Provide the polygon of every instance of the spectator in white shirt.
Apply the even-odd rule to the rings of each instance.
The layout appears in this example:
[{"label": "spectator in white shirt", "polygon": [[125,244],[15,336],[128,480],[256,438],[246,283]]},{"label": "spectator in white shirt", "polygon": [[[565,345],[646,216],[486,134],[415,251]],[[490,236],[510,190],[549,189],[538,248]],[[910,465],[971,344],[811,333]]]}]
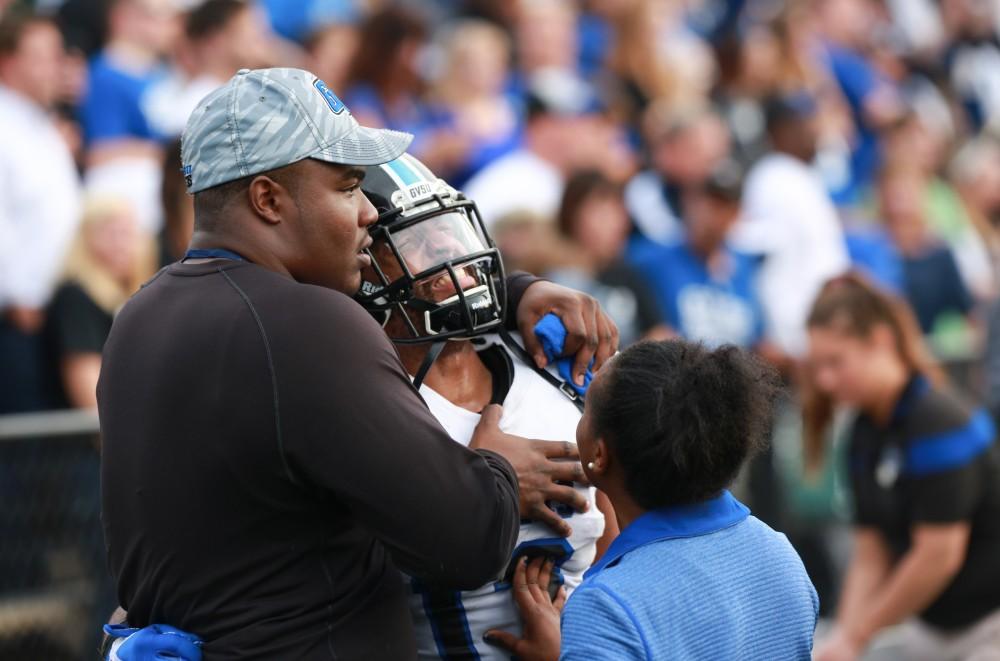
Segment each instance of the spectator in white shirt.
[{"label": "spectator in white shirt", "polygon": [[183,34],[175,54],[173,71],[164,78],[152,84],[143,95],[141,102],[143,111],[154,133],[162,137],[179,137],[187,122],[188,117],[200,100],[230,79],[240,68],[265,68],[275,64],[275,36],[270,32],[264,12],[254,3],[243,0],[207,0],[192,9],[185,17]]},{"label": "spectator in white shirt", "polygon": [[683,237],[680,202],[683,189],[700,186],[727,156],[730,149],[730,134],[726,125],[707,103],[701,102],[676,103],[666,98],[649,105],[643,116],[643,133],[649,147],[651,167],[637,174],[629,181],[625,191],[625,199],[628,211],[643,242],[666,245]]},{"label": "spectator in white shirt", "polygon": [[534,213],[554,222],[568,174],[577,170],[597,169],[614,180],[620,180],[632,170],[632,156],[622,133],[602,112],[592,89],[576,79],[553,70],[533,76],[527,97],[527,121],[523,146],[494,161],[470,179],[464,188],[466,195],[476,201],[483,218],[488,227],[503,217],[513,213],[526,212]]},{"label": "spectator in white shirt", "polygon": [[760,274],[759,287],[769,337],[785,354],[800,358],[806,349],[806,317],[814,299],[824,281],[847,270],[849,263],[844,236],[836,210],[820,179],[810,166],[816,152],[818,132],[816,102],[809,94],[797,93],[769,99],[766,104],[767,128],[773,151],[759,160],[750,171],[745,186],[743,219],[734,236],[734,244],[746,251],[762,254],[766,257]]},{"label": "spectator in white shirt", "polygon": [[43,311],[62,266],[64,255],[79,220],[79,179],[69,149],[59,133],[49,111],[59,95],[64,54],[61,34],[50,20],[24,13],[8,12],[0,22],[0,363],[4,377],[0,378],[0,413],[35,409],[43,405],[41,340],[39,333],[44,321]]}]

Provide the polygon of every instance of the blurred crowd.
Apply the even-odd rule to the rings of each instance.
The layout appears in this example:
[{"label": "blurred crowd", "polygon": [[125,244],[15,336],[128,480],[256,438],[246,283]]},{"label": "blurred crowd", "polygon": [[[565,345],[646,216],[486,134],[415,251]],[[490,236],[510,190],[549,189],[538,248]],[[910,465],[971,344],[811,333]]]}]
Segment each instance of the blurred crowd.
[{"label": "blurred crowd", "polygon": [[310,69],[340,95],[361,123],[414,132],[413,153],[476,201],[511,267],[525,268],[595,294],[618,321],[624,341],[672,335],[755,348],[791,376],[805,347],[804,317],[821,283],[854,265],[909,301],[936,350],[947,359],[973,360],[986,344],[989,305],[997,293],[995,216],[1000,210],[1000,3],[976,0],[583,0],[385,2],[373,0],[42,0],[4,4],[0,44],[0,163],[3,167],[0,225],[0,353],[19,379],[2,387],[0,412],[92,405],[98,353],[115,310],[156,265],[180,258],[190,232],[193,211],[181,176],[177,140],[196,102],[242,67],[295,66]]},{"label": "blurred crowd", "polygon": [[1000,399],[1000,271],[1000,2],[991,0],[365,0],[0,0],[0,365],[0,413],[94,406],[101,349],[116,310],[158,267],[184,255],[194,216],[181,169],[178,138],[195,103],[242,68],[293,66],[311,70],[339,95],[362,124],[414,132],[413,154],[476,201],[510,268],[522,268],[594,294],[618,323],[623,343],[675,336],[756,350],[795,384],[806,349],[806,315],[824,282],[853,268],[908,302],[938,359],[967,367],[963,384],[995,405]]}]

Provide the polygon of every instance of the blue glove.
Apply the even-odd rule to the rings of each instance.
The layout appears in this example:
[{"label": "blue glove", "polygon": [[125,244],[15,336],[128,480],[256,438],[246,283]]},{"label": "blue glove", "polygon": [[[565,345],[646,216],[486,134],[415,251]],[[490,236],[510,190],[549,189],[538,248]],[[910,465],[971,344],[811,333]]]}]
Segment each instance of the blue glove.
[{"label": "blue glove", "polygon": [[570,385],[581,397],[584,397],[593,377],[591,369],[594,361],[592,359],[585,373],[583,386],[579,386],[574,382],[572,373],[573,357],[560,358],[563,352],[567,333],[566,329],[561,320],[553,313],[548,313],[540,319],[533,329],[540,342],[546,358],[550,364],[554,364],[560,377]]},{"label": "blue glove", "polygon": [[202,657],[201,649],[202,641],[196,636],[167,625],[155,624],[142,628],[130,628],[125,624],[114,625],[106,624],[103,630],[112,638],[123,639],[120,643],[116,641],[107,657],[107,661],[201,661]]}]

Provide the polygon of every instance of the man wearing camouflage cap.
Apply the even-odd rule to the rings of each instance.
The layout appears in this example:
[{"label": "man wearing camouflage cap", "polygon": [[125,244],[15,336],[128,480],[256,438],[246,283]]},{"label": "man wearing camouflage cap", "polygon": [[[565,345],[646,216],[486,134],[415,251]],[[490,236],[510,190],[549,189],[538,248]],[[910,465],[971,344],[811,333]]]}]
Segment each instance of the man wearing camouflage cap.
[{"label": "man wearing camouflage cap", "polygon": [[[420,400],[382,328],[348,296],[357,291],[376,210],[358,189],[366,166],[391,161],[403,152],[413,136],[361,127],[324,83],[303,70],[272,69],[240,72],[199,104],[189,120],[182,144],[184,171],[195,200],[195,234],[185,259],[162,270],[119,313],[105,348],[98,396],[102,431],[102,503],[110,570],[132,627],[166,621],[203,638],[205,659],[293,659],[412,658],[413,634],[397,569],[460,589],[480,585],[501,571],[513,547],[520,515],[528,517],[563,492],[554,481],[576,478],[579,463],[546,460],[531,442],[501,433],[495,422],[478,427],[470,451],[450,439]],[[507,281],[518,327],[530,329],[545,312],[557,310],[585,364],[596,350],[598,361],[613,352],[617,335],[591,299],[522,274]]]}]

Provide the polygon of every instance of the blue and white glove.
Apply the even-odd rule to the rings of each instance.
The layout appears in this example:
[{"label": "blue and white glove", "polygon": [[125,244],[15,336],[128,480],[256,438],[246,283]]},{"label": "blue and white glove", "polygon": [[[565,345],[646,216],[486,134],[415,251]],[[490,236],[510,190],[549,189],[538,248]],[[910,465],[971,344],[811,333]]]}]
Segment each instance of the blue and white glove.
[{"label": "blue and white glove", "polygon": [[561,320],[553,313],[548,313],[540,319],[533,329],[550,364],[554,364],[560,377],[576,391],[581,397],[585,396],[587,390],[593,378],[592,369],[593,359],[590,363],[584,377],[584,383],[581,387],[574,382],[572,373],[573,357],[559,358],[563,353],[567,332]]},{"label": "blue and white glove", "polygon": [[155,624],[142,628],[130,628],[124,624],[113,625],[105,624],[104,631],[114,640],[105,661],[201,661],[202,657],[201,649],[202,641],[196,636],[167,625]]}]

